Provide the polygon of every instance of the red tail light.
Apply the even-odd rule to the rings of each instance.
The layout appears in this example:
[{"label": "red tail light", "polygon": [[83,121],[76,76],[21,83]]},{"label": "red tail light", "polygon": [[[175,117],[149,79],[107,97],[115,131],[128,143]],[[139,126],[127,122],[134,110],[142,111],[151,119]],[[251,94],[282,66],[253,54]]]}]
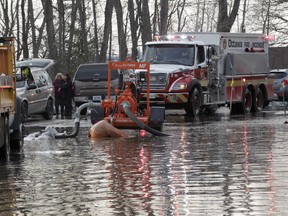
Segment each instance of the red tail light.
[{"label": "red tail light", "polygon": [[283,80],[282,83],[285,87],[288,83],[288,80]]}]

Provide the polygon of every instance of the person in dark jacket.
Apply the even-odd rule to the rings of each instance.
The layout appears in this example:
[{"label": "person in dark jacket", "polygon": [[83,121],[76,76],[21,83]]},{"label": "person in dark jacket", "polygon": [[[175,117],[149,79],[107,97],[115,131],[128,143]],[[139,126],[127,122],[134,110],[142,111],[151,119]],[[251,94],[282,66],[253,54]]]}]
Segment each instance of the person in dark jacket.
[{"label": "person in dark jacket", "polygon": [[73,86],[71,78],[69,74],[67,73],[66,72],[63,76],[63,83],[61,87],[61,92],[64,109],[64,114],[67,119],[71,119],[72,117],[72,108],[73,90]]},{"label": "person in dark jacket", "polygon": [[61,93],[61,89],[63,82],[63,77],[62,73],[58,73],[55,77],[54,81],[53,82],[54,89],[55,101],[56,118],[57,120],[59,117],[59,108],[60,106],[61,118],[65,118],[63,116],[64,111],[63,108],[62,96]]}]

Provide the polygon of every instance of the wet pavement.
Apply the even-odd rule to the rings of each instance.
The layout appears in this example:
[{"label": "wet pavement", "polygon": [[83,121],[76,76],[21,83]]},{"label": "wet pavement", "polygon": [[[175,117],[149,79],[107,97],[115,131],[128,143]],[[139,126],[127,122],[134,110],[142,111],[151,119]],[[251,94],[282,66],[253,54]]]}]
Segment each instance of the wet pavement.
[{"label": "wet pavement", "polygon": [[[185,117],[184,112],[172,111],[167,114],[163,130],[172,136],[166,137],[155,137],[143,131],[128,130],[130,137],[117,139],[110,138],[91,141],[87,136],[88,129],[91,125],[88,119],[81,120],[81,129],[77,138],[50,140],[26,140],[22,154],[13,154],[9,162],[1,161],[0,166],[0,215],[138,215],[262,215],[288,215],[287,199],[288,195],[288,144],[287,140],[288,124],[284,124],[288,117],[283,110],[276,110],[272,109],[256,115],[240,116],[230,116],[227,108],[221,108],[213,116],[202,116],[195,119]],[[49,125],[55,127],[62,132],[71,130],[74,120],[59,120],[45,121],[35,118],[26,124],[26,134],[38,131]]]}]

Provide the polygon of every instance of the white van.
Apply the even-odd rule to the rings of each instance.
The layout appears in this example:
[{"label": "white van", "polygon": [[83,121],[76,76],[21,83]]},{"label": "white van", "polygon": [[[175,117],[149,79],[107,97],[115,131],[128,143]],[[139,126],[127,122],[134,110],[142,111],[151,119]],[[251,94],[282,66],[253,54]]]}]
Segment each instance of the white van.
[{"label": "white van", "polygon": [[[36,67],[29,67],[29,64],[23,64],[21,61],[21,65],[17,63],[17,68],[16,79],[17,77],[16,86],[16,94],[22,99],[21,110],[21,121],[25,123],[30,115],[40,114],[43,115],[45,119],[50,120],[53,118],[54,110],[54,90],[53,86],[52,81],[47,72],[44,68]],[[31,79],[30,82],[26,80],[21,72],[23,67],[30,69]]]}]

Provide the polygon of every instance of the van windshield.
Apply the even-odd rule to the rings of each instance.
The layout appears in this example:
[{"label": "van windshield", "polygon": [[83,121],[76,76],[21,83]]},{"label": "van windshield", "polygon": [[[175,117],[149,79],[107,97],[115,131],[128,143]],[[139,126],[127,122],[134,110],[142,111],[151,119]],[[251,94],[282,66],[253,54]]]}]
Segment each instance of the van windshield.
[{"label": "van windshield", "polygon": [[[88,64],[86,65],[80,65],[75,75],[75,80],[84,81],[104,81],[108,79],[108,65],[104,64],[102,65],[92,64]],[[117,70],[113,70],[112,72],[111,70],[111,80],[117,79],[118,77],[118,72]]]}]

